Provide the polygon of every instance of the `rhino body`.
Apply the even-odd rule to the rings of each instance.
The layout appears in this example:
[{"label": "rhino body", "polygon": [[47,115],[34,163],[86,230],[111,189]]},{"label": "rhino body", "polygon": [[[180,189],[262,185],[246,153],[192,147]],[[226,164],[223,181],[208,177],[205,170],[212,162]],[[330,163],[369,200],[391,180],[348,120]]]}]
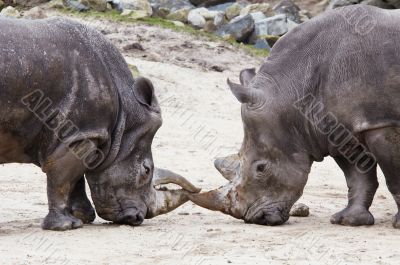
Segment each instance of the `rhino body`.
[{"label": "rhino body", "polygon": [[[349,202],[344,210],[332,216],[331,223],[346,225],[371,225],[375,221],[369,209],[378,185],[376,174],[377,163],[382,169],[389,189],[400,208],[400,201],[400,96],[400,11],[382,9],[361,5],[357,5],[329,11],[295,28],[276,43],[270,55],[257,73],[252,69],[243,70],[240,75],[241,84],[229,83],[232,92],[242,104],[242,118],[244,126],[244,140],[238,155],[216,160],[216,166],[231,182],[222,188],[190,197],[198,205],[214,210],[218,210],[251,223],[274,225],[281,224],[288,220],[290,208],[301,196],[313,162],[322,161],[325,156],[332,156],[343,171],[349,188]],[[394,227],[400,228],[400,213],[396,214],[393,223]]]},{"label": "rhino body", "polygon": [[97,213],[104,219],[124,224],[137,225],[147,218],[172,210],[187,200],[186,191],[156,191],[153,186],[153,174],[157,171],[157,182],[164,184],[163,177],[174,178],[175,183],[182,182],[184,186],[192,188],[183,178],[169,171],[155,170],[153,163],[151,145],[154,135],[162,122],[160,110],[151,81],[144,78],[134,80],[126,62],[117,49],[99,33],[81,24],[69,20],[56,18],[32,21],[0,18],[0,163],[32,163],[40,167],[47,175],[47,189],[49,204],[49,213],[42,223],[43,229],[63,230],[80,227],[82,222],[91,222],[95,217],[95,212],[85,193],[85,176],[88,181]]}]

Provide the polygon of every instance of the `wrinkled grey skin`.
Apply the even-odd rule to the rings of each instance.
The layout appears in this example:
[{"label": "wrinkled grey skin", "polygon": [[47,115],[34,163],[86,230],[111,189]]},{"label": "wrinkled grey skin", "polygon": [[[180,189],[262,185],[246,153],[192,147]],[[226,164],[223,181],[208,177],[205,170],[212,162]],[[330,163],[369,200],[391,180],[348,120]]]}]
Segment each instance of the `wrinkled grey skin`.
[{"label": "wrinkled grey skin", "polygon": [[[242,117],[244,128],[244,140],[238,155],[218,159],[215,163],[220,172],[231,182],[224,187],[205,193],[191,195],[191,200],[197,204],[212,210],[217,210],[252,223],[267,225],[279,225],[288,220],[290,208],[301,197],[313,161],[322,161],[325,156],[332,156],[344,172],[349,190],[347,207],[331,217],[331,223],[346,225],[371,225],[375,221],[369,209],[378,186],[374,156],[384,173],[388,187],[400,208],[400,107],[400,11],[388,11],[366,6],[353,6],[330,11],[299,26],[279,40],[258,72],[253,69],[243,70],[240,76],[241,84],[229,83],[232,92],[242,104]],[[365,155],[373,161],[367,171],[349,159],[357,142],[365,145]],[[335,128],[328,116],[330,112],[349,132],[352,140],[344,145],[337,145],[340,134],[326,134]],[[308,120],[295,105],[308,95],[312,95],[324,108],[308,109]],[[359,19],[365,17],[376,22],[372,30],[366,34]],[[393,227],[400,228],[400,213],[393,220]]]},{"label": "wrinkled grey skin", "polygon": [[[49,212],[42,224],[43,229],[62,230],[81,227],[83,222],[90,223],[95,219],[95,213],[85,193],[85,175],[89,184],[92,196],[98,215],[104,219],[123,224],[140,225],[143,220],[172,210],[188,200],[186,190],[158,191],[153,187],[155,183],[164,184],[170,179],[192,192],[199,191],[180,176],[171,172],[154,168],[151,147],[153,137],[162,123],[161,113],[151,82],[143,77],[134,80],[126,63],[118,50],[100,34],[78,23],[63,19],[36,20],[32,21],[1,18],[0,23],[0,163],[32,163],[40,167],[47,175],[47,189],[49,205]],[[80,156],[80,154],[92,154],[89,156]]]}]

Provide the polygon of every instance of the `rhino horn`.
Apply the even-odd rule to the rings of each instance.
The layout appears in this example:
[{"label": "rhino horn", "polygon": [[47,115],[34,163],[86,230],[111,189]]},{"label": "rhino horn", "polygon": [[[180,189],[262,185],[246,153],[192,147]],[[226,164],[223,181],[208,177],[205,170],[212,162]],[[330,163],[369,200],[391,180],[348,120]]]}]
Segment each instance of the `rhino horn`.
[{"label": "rhino horn", "polygon": [[233,195],[235,193],[233,185],[229,184],[225,186],[218,189],[203,193],[197,194],[190,194],[188,195],[191,201],[197,205],[204,208],[214,211],[219,211],[232,216],[239,219],[243,219],[244,213],[240,208],[237,208],[237,204]]},{"label": "rhino horn", "polygon": [[261,91],[259,89],[255,89],[251,87],[247,87],[241,84],[237,84],[232,82],[228,79],[227,82],[230,88],[230,89],[234,95],[238,100],[240,102],[243,104],[254,104],[258,102],[263,95]]},{"label": "rhino horn", "polygon": [[[201,189],[196,187],[183,177],[179,175],[168,170],[160,169],[156,168],[154,174],[153,181],[153,185],[150,197],[150,201],[148,203],[148,212],[145,218],[149,219],[159,215],[168,213],[185,203],[189,200],[189,194],[194,193],[199,193]],[[184,188],[180,190],[158,190],[153,187],[155,186],[165,184],[169,184],[171,183],[176,184]]]},{"label": "rhino horn", "polygon": [[215,168],[220,172],[223,177],[229,181],[233,181],[236,178],[237,174],[237,170],[240,165],[239,158],[238,154],[234,154],[226,157],[219,157],[215,159],[214,164]]},{"label": "rhino horn", "polygon": [[254,68],[250,68],[252,69],[245,69],[240,72],[240,83],[245,86],[249,86],[249,85],[251,81],[254,77],[256,74],[256,69]]}]

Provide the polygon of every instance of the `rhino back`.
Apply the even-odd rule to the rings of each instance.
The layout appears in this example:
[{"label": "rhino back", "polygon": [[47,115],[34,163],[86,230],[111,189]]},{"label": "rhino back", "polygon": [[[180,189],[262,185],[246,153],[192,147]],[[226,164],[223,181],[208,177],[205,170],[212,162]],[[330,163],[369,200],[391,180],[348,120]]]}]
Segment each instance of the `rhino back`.
[{"label": "rhino back", "polygon": [[390,11],[368,6],[359,5],[336,9],[305,23],[293,30],[276,43],[270,56],[260,70],[261,74],[273,77],[281,93],[295,95],[286,103],[291,104],[297,100],[309,94],[315,96],[318,101],[322,102],[327,112],[331,112],[350,130],[357,132],[383,126],[400,125],[400,59],[400,11]]},{"label": "rhino back", "polygon": [[63,19],[53,19],[32,21],[9,19],[0,19],[0,86],[1,98],[0,129],[17,137],[24,140],[26,147],[37,149],[35,145],[40,144],[39,149],[45,153],[58,144],[58,140],[50,130],[46,130],[43,123],[20,101],[30,93],[39,90],[43,93],[43,97],[51,100],[51,105],[48,111],[54,109],[60,112],[64,118],[70,120],[79,128],[80,132],[101,138],[106,141],[115,125],[119,108],[118,93],[124,94],[128,87],[132,85],[134,81],[124,60],[117,50],[98,33],[78,23]]}]

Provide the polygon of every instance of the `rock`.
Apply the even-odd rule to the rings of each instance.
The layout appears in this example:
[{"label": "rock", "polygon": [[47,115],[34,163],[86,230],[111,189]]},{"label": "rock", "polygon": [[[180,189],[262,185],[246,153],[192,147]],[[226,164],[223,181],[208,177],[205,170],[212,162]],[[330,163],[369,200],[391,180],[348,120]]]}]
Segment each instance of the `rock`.
[{"label": "rock", "polygon": [[154,14],[160,17],[164,18],[169,14],[175,12],[179,10],[186,9],[190,10],[195,8],[195,6],[190,3],[189,0],[149,0],[150,3],[153,9]]},{"label": "rock", "polygon": [[197,8],[190,11],[191,12],[200,14],[204,19],[209,20],[213,20],[217,15],[221,13],[222,12],[216,11],[211,11],[206,8],[202,7],[203,8]]},{"label": "rock", "polygon": [[390,6],[387,2],[384,2],[380,0],[365,0],[361,2],[360,3],[360,4],[376,6],[380,8],[388,9],[391,8],[391,4]]},{"label": "rock", "polygon": [[65,7],[62,0],[54,0],[50,1],[46,6],[49,8],[60,9],[66,8]]},{"label": "rock", "polygon": [[226,9],[235,3],[228,2],[228,3],[219,4],[214,6],[209,6],[208,9],[212,11],[219,11],[225,13]]},{"label": "rock", "polygon": [[283,0],[273,7],[273,11],[277,14],[285,14],[287,18],[297,23],[301,23],[300,14],[300,8],[291,0]]},{"label": "rock", "polygon": [[134,50],[144,51],[144,50],[143,46],[139,43],[135,42],[137,43],[134,43],[128,44],[121,48],[125,51],[129,51]]},{"label": "rock", "polygon": [[139,19],[149,17],[149,15],[147,11],[141,10],[132,10],[126,9],[122,11],[121,16],[124,16],[129,17],[135,19]]},{"label": "rock", "polygon": [[254,45],[255,48],[260,49],[265,49],[269,51],[271,50],[271,48],[267,41],[264,39],[258,39]]},{"label": "rock", "polygon": [[77,11],[82,12],[89,10],[89,7],[86,6],[81,3],[77,0],[62,0],[63,6],[70,9]]},{"label": "rock", "polygon": [[273,15],[272,9],[268,3],[261,3],[257,4],[252,4],[245,7],[241,10],[240,15],[246,15],[251,13],[260,12],[261,12],[267,16],[269,16]]},{"label": "rock", "polygon": [[333,9],[339,7],[351,5],[357,4],[361,2],[361,0],[331,0],[327,8],[328,9]]},{"label": "rock", "polygon": [[386,0],[388,4],[392,5],[394,8],[400,8],[400,1],[398,0]]},{"label": "rock", "polygon": [[142,11],[146,12],[147,15],[150,16],[153,14],[152,8],[150,4],[147,0],[119,0],[117,5],[117,9],[121,11],[126,10],[124,9],[131,10]]},{"label": "rock", "polygon": [[280,36],[288,32],[289,31],[289,27],[291,28],[295,27],[294,22],[290,22],[286,19],[286,15],[282,14],[271,17],[255,22],[255,26],[254,30],[249,39],[249,43],[255,44],[258,39],[264,39],[265,37],[266,36],[271,35],[276,36]]},{"label": "rock", "polygon": [[209,20],[208,22],[207,20],[203,28],[205,32],[212,32],[216,31],[217,27],[214,24],[214,22]]},{"label": "rock", "polygon": [[191,10],[188,15],[188,20],[189,24],[196,28],[202,28],[204,27],[206,23],[206,19],[199,13],[197,9],[193,9],[195,10]]},{"label": "rock", "polygon": [[225,22],[225,17],[224,13],[220,12],[214,17],[213,24],[217,27],[218,27],[224,24],[225,24],[226,20]]},{"label": "rock", "polygon": [[149,53],[143,57],[147,58],[150,61],[158,62],[162,62],[162,58],[159,54],[155,53]]},{"label": "rock", "polygon": [[374,6],[385,9],[399,9],[400,7],[400,0],[360,0],[359,3],[361,4]]},{"label": "rock", "polygon": [[270,47],[273,47],[275,43],[279,40],[280,37],[279,36],[267,35],[262,39],[265,39]]},{"label": "rock", "polygon": [[128,64],[128,66],[131,72],[133,77],[136,78],[140,76],[140,73],[137,67],[137,66],[130,64]]},{"label": "rock", "polygon": [[262,38],[265,40],[266,40],[268,44],[271,48],[274,47],[275,43],[279,40],[279,36],[277,36],[267,35]]},{"label": "rock", "polygon": [[29,10],[24,13],[23,17],[29,19],[42,19],[47,18],[47,16],[44,10],[40,7],[35,7]]},{"label": "rock", "polygon": [[310,14],[309,12],[305,10],[301,10],[300,13],[299,12],[301,22],[304,22],[309,20],[311,15]]},{"label": "rock", "polygon": [[298,23],[297,25],[297,23],[293,21],[288,19],[287,22],[288,27],[288,31],[290,31],[299,25]]},{"label": "rock", "polygon": [[242,9],[242,6],[240,4],[236,3],[234,3],[234,4],[228,7],[225,11],[225,15],[229,21],[235,17],[239,16]]},{"label": "rock", "polygon": [[1,16],[10,17],[19,18],[21,16],[19,11],[13,7],[9,6],[1,10],[0,15]]},{"label": "rock", "polygon": [[205,7],[214,6],[220,4],[226,3],[229,2],[234,2],[231,0],[190,0],[191,3],[196,6],[207,6]]},{"label": "rock", "polygon": [[309,207],[307,205],[300,203],[299,204],[295,204],[292,208],[289,214],[291,216],[301,217],[305,217],[309,216]]},{"label": "rock", "polygon": [[254,21],[251,15],[246,15],[240,19],[232,23],[232,22],[228,24],[222,26],[217,32],[217,34],[225,38],[232,38],[236,40],[237,41],[242,42],[244,41],[250,36],[254,29]]},{"label": "rock", "polygon": [[12,0],[13,5],[16,5],[26,7],[33,7],[40,4],[47,2],[49,1],[47,0]]},{"label": "rock", "polygon": [[278,15],[276,15],[272,17],[265,19],[265,21],[267,25],[268,31],[268,35],[271,35],[280,36],[288,32],[289,29],[287,21],[286,15],[282,14]]},{"label": "rock", "polygon": [[5,3],[1,0],[0,1],[0,11],[5,5]]},{"label": "rock", "polygon": [[105,0],[80,0],[80,3],[91,9],[99,12],[103,12],[107,10],[107,1]]},{"label": "rock", "polygon": [[217,72],[222,72],[226,70],[227,70],[227,68],[221,65],[212,65],[210,69]]},{"label": "rock", "polygon": [[184,27],[185,25],[183,22],[179,21],[172,21],[173,24],[178,27]]},{"label": "rock", "polygon": [[174,11],[166,16],[166,19],[170,20],[179,21],[185,23],[187,23],[188,19],[188,17],[190,10],[189,8],[184,8]]},{"label": "rock", "polygon": [[254,13],[250,13],[250,14],[252,17],[255,23],[256,23],[267,18],[264,14],[265,13],[260,12],[256,12]]}]

